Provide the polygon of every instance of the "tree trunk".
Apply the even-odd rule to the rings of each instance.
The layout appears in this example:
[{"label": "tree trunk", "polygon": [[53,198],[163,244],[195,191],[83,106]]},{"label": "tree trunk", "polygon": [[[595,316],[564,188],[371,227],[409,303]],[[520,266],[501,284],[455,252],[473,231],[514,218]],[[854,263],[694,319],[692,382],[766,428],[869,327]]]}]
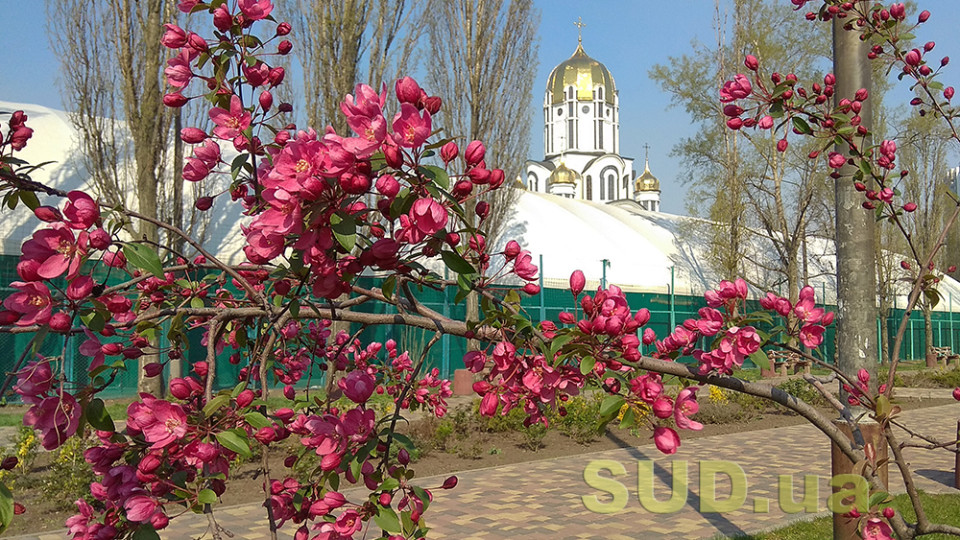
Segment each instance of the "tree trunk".
[{"label": "tree trunk", "polygon": [[936,368],[938,365],[936,356],[933,350],[934,346],[933,341],[932,314],[932,307],[928,301],[924,299],[921,304],[921,308],[924,320],[925,355],[926,365],[929,368]]}]

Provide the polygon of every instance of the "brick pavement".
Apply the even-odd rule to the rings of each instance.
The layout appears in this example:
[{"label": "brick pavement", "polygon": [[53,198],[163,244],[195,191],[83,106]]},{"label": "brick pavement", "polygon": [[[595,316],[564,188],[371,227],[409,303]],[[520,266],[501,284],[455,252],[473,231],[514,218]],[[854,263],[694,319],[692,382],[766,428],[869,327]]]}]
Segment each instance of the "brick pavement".
[{"label": "brick pavement", "polygon": [[[702,438],[684,442],[675,456],[662,456],[653,446],[620,449],[483,469],[459,473],[459,486],[451,491],[435,491],[436,499],[425,516],[433,528],[431,537],[466,540],[523,539],[678,539],[709,538],[759,532],[825,512],[828,494],[829,448],[826,437],[809,425],[787,427]],[[701,511],[704,493],[700,483],[701,460],[724,461],[742,469],[746,485],[746,502],[734,510],[719,512]],[[934,452],[906,449],[920,489],[930,492],[958,492],[952,488],[954,455],[945,451]],[[259,540],[268,538],[266,520],[257,504],[219,509],[217,516],[221,524],[234,533],[233,540]],[[924,426],[937,437],[953,439],[960,408],[950,405],[904,412],[905,423]],[[613,495],[587,485],[584,474],[589,463],[601,460],[615,469],[622,463],[624,474],[615,478],[625,486],[627,498],[612,506]],[[807,510],[787,514],[780,506],[778,494],[778,475],[790,475],[793,483],[792,498],[800,503],[804,492],[804,475],[814,475],[819,495]],[[664,514],[652,512],[639,502],[638,493],[641,478],[663,506],[671,499],[670,483],[679,481],[677,493],[687,499],[680,510]],[[175,540],[200,537],[207,528],[203,517],[190,515],[175,521],[162,535],[164,539]],[[719,474],[715,498],[722,503],[731,495],[730,477]],[[584,499],[593,496],[616,511],[605,515],[586,509]],[[24,540],[51,540],[64,538],[62,533],[18,537]],[[421,485],[437,487],[445,477],[424,478]],[[898,492],[903,488],[895,480],[891,488]],[[680,472],[687,466],[686,486]],[[640,462],[649,473],[640,475]],[[609,480],[608,469],[599,474]],[[657,504],[646,504],[654,511]]]}]

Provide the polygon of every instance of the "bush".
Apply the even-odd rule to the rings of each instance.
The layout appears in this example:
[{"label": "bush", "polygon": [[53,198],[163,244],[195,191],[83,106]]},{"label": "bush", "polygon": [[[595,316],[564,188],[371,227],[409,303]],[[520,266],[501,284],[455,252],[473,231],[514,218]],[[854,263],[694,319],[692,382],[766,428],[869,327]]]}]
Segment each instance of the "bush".
[{"label": "bush", "polygon": [[74,508],[74,500],[90,496],[90,484],[95,480],[95,476],[89,463],[85,462],[84,455],[85,451],[98,443],[90,437],[72,437],[56,450],[48,472],[41,486],[41,491],[65,511]]},{"label": "bush", "polygon": [[804,379],[800,378],[793,378],[776,386],[782,390],[813,406],[824,406],[828,404],[826,400],[820,392]]},{"label": "bush", "polygon": [[582,395],[574,396],[562,405],[567,413],[562,416],[557,413],[553,414],[550,419],[556,426],[559,432],[569,437],[579,444],[589,444],[599,438],[598,425],[599,412],[603,397],[601,393],[594,393],[586,396]]},{"label": "bush", "polygon": [[547,430],[546,426],[540,423],[535,423],[526,428],[523,432],[524,439],[521,445],[524,448],[535,452],[544,447],[543,440],[546,436]]}]

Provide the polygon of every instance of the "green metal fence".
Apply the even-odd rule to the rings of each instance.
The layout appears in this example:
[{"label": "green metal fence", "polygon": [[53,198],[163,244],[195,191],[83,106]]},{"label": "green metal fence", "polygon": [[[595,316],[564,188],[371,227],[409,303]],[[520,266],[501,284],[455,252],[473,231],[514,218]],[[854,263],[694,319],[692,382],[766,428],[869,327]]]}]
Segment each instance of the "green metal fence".
[{"label": "green metal fence", "polygon": [[[668,289],[664,292],[625,292],[632,310],[646,307],[651,313],[650,327],[661,337],[665,336],[677,325],[697,315],[697,310],[705,305],[702,297],[670,294]],[[533,320],[557,320],[560,312],[574,310],[574,300],[568,289],[543,287],[540,294],[532,297],[522,295],[522,306]],[[65,352],[65,377],[80,384],[86,384],[88,359],[77,351],[83,337],[74,338],[64,350],[64,337],[49,335],[38,348],[39,355],[59,356]],[[367,327],[360,335],[363,341],[394,339],[400,348],[417,355],[432,335],[431,331],[398,326]],[[428,356],[429,367],[438,369],[443,377],[449,378],[455,369],[463,368],[462,359],[466,351],[466,339],[445,335]],[[450,318],[464,320],[466,312],[464,303],[455,304],[456,289],[451,287],[441,291],[426,289],[417,292],[419,300],[432,309]],[[951,312],[933,312],[933,346],[960,349],[960,319]],[[10,373],[31,339],[29,334],[0,334],[0,372]],[[912,314],[900,357],[907,359],[924,358],[925,342],[922,314],[917,311]],[[137,360],[129,360],[125,371],[103,392],[106,397],[132,396],[136,394]],[[228,351],[218,361],[216,381],[218,388],[236,385],[241,367],[227,363]],[[0,255],[0,299],[14,291],[3,285],[17,280],[15,269],[17,257]],[[186,355],[182,372],[187,373],[191,364],[205,359],[205,348],[200,345],[201,331],[192,331],[189,335],[191,345]],[[886,320],[878,320],[878,332],[886,330],[892,338],[903,314],[903,309],[896,309]],[[834,359],[835,327],[829,327],[826,332],[822,352],[827,361]],[[370,312],[393,313],[391,306],[370,302],[356,308]],[[304,384],[321,384],[322,373],[316,369]],[[362,278],[361,285],[376,286],[374,278]],[[355,324],[349,331],[356,332],[361,328]],[[817,290],[818,298],[822,298],[822,292]],[[651,352],[649,347],[642,352]]]}]

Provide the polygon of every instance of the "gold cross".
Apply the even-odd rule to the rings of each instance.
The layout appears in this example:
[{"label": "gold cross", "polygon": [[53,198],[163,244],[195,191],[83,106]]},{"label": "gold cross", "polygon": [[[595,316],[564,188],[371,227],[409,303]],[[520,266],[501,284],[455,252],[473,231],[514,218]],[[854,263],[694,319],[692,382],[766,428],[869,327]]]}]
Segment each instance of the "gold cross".
[{"label": "gold cross", "polygon": [[646,144],[645,142],[644,146],[646,153],[646,158],[648,161],[649,155],[649,144]]},{"label": "gold cross", "polygon": [[586,24],[582,22],[582,17],[578,17],[578,20],[573,24],[578,27],[578,43],[582,44],[582,28],[586,26]]}]

